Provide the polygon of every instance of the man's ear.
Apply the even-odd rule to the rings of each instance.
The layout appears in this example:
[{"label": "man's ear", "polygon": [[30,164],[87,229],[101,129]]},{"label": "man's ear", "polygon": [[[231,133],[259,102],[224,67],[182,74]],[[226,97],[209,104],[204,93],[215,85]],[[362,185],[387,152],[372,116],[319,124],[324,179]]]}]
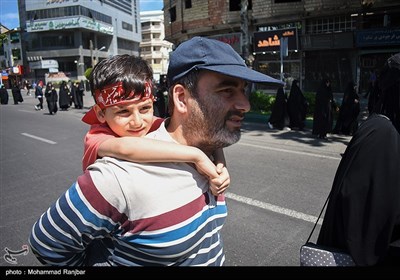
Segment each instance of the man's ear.
[{"label": "man's ear", "polygon": [[98,119],[100,123],[105,123],[106,121],[104,112],[96,103],[93,107],[95,113],[97,118]]},{"label": "man's ear", "polygon": [[180,84],[176,84],[173,89],[173,98],[175,109],[179,111],[178,112],[182,113],[186,113],[187,111],[188,92],[185,88],[185,87]]}]

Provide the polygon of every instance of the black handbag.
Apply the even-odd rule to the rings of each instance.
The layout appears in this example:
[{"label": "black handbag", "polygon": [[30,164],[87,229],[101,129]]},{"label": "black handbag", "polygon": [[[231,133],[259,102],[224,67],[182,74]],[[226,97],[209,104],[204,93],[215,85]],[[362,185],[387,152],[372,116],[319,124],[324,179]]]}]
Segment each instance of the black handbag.
[{"label": "black handbag", "polygon": [[310,240],[318,222],[329,199],[329,195],[323,207],[305,244],[301,246],[300,251],[300,266],[356,266],[356,265],[353,259],[349,254],[338,249],[320,245],[310,242]]}]

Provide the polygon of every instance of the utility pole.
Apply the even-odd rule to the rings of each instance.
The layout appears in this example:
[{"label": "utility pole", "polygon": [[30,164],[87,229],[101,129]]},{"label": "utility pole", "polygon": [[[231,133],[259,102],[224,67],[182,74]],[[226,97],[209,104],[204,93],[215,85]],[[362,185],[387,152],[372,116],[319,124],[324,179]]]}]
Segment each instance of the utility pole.
[{"label": "utility pole", "polygon": [[94,63],[93,48],[93,42],[94,41],[90,40],[90,47],[89,45],[90,49],[91,62],[91,66],[92,68],[94,67]]},{"label": "utility pole", "polygon": [[249,36],[248,31],[249,33],[248,26],[248,0],[241,0],[240,20],[241,21],[242,41],[242,52],[243,56],[246,61],[246,63],[248,63],[249,53]]}]

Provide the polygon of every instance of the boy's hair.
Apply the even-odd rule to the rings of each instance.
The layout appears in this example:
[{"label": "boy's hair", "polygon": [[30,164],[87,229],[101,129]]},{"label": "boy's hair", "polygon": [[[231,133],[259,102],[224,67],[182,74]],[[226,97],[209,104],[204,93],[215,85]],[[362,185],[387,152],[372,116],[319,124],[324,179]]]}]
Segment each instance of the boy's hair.
[{"label": "boy's hair", "polygon": [[[93,69],[89,77],[90,88],[96,104],[102,109],[111,106],[143,99],[153,99],[153,88],[152,84],[153,76],[153,71],[149,64],[141,58],[129,55],[117,55],[110,58],[100,61]],[[82,121],[88,124],[97,124],[99,122],[93,108],[83,116]]]},{"label": "boy's hair", "polygon": [[146,83],[151,83],[153,79],[153,71],[149,64],[144,60],[142,58],[124,54],[126,55],[117,55],[99,62],[93,69],[89,77],[91,91],[96,103],[97,103],[95,94],[96,90],[100,90],[110,85],[122,82],[123,89],[128,96],[131,92],[140,93],[144,92],[146,88]]}]

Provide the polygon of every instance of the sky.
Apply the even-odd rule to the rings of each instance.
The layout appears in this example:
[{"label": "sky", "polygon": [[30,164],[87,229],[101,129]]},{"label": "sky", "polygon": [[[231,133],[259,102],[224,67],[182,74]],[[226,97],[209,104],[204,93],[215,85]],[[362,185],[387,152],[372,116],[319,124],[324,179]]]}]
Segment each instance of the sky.
[{"label": "sky", "polygon": [[[18,5],[17,0],[0,0],[0,23],[9,29],[13,29],[14,28],[19,27]],[[162,10],[163,6],[163,0],[140,0],[140,7],[141,11]],[[31,1],[33,0],[26,0]]]}]

